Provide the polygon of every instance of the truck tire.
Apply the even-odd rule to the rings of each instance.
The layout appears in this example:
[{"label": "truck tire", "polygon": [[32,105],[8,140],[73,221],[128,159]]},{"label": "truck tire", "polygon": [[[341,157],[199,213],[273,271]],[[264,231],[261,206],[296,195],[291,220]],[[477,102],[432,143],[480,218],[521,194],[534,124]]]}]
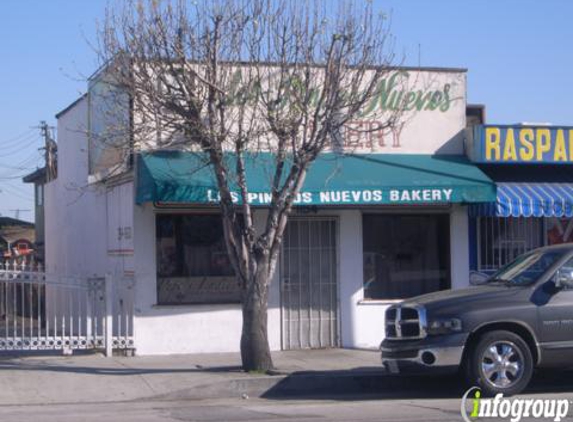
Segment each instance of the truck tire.
[{"label": "truck tire", "polygon": [[534,366],[531,350],[525,341],[518,335],[512,332],[503,330],[497,330],[484,333],[479,339],[473,350],[468,350],[466,366],[466,375],[469,383],[480,388],[483,395],[493,396],[499,393],[509,396],[517,394],[525,389],[532,377]]}]

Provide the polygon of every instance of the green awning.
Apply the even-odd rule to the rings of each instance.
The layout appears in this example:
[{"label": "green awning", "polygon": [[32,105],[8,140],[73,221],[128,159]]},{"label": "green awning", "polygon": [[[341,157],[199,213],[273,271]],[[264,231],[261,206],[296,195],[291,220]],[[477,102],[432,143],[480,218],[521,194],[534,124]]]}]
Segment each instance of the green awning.
[{"label": "green awning", "polygon": [[[386,154],[341,155],[332,153],[323,153],[312,165],[302,189],[296,201],[297,205],[371,205],[473,203],[493,202],[496,198],[495,184],[483,173],[463,156],[440,155]],[[202,154],[177,151],[150,152],[138,155],[136,203],[140,204],[148,202],[202,204],[217,204],[217,186],[210,168]],[[245,159],[249,191],[249,201],[252,205],[263,206],[270,202],[270,183],[274,168],[274,156],[268,152],[246,155]],[[231,182],[234,196],[239,200],[238,190],[235,183]]]}]

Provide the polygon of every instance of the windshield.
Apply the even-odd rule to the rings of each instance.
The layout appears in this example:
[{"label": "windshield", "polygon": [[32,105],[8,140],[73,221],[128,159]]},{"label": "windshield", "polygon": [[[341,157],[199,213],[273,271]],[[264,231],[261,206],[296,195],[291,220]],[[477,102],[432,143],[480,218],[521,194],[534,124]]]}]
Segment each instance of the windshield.
[{"label": "windshield", "polygon": [[542,251],[528,253],[521,255],[494,274],[488,281],[488,283],[501,283],[516,285],[528,285],[533,283],[547,271],[557,260],[563,256],[563,251],[555,250],[550,251]]}]

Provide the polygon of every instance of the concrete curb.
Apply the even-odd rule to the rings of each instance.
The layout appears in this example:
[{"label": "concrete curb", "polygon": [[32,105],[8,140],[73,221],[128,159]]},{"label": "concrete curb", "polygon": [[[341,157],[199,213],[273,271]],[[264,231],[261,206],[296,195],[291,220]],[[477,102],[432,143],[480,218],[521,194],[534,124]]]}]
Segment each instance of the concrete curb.
[{"label": "concrete curb", "polygon": [[261,376],[261,377],[229,379],[217,381],[171,392],[153,397],[153,399],[162,400],[193,400],[208,399],[261,397],[268,391],[273,389],[287,378],[286,376]]},{"label": "concrete curb", "polygon": [[337,373],[306,372],[287,375],[266,376],[221,380],[210,383],[172,392],[156,397],[160,400],[188,400],[230,398],[251,398],[255,397],[273,399],[304,397],[334,397],[360,395],[375,395],[387,398],[398,397],[404,397],[405,391],[407,396],[416,396],[421,393],[426,397],[432,396],[433,383],[436,379],[406,378],[390,376],[383,373],[357,373],[341,371]]}]

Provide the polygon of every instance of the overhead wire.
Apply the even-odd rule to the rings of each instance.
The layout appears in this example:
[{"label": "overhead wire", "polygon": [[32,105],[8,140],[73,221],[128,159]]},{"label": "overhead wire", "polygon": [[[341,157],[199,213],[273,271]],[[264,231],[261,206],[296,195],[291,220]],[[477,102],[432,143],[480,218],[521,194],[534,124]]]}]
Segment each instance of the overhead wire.
[{"label": "overhead wire", "polygon": [[0,193],[7,193],[11,195],[14,195],[22,199],[29,200],[33,200],[34,198],[33,194],[26,193],[19,190],[13,189],[10,187],[2,186],[4,187],[0,187]]},{"label": "overhead wire", "polygon": [[22,145],[17,145],[17,148],[15,149],[10,148],[8,152],[7,152],[3,150],[3,154],[0,154],[0,158],[11,156],[16,154],[28,148],[40,140],[40,137],[36,135],[37,136],[33,136],[26,138],[23,139],[22,142],[27,142],[26,144]]},{"label": "overhead wire", "polygon": [[13,146],[21,142],[22,138],[27,137],[33,134],[33,133],[37,133],[35,128],[31,128],[26,131],[16,136],[3,141],[0,140],[0,145],[2,148],[6,148],[10,149]]},{"label": "overhead wire", "polygon": [[[18,164],[15,168],[7,169],[3,172],[0,172],[0,180],[12,180],[24,177],[28,174],[33,170],[34,170],[40,167],[38,165],[41,158],[40,156],[35,157],[31,156],[25,160]],[[35,166],[31,165],[36,162]],[[20,174],[19,172],[25,172]],[[18,173],[19,174],[13,174]]]},{"label": "overhead wire", "polygon": [[34,201],[34,199],[33,195],[26,194],[26,193],[14,188],[14,187],[5,184],[1,184],[3,185],[0,185],[0,194],[4,193],[15,196],[21,199],[32,202]]},{"label": "overhead wire", "polygon": [[16,186],[11,183],[15,182],[4,182],[0,184],[0,191],[5,190],[18,193],[18,194],[23,195],[29,198],[33,198],[33,193],[30,192],[31,187],[29,186],[22,185]]},{"label": "overhead wire", "polygon": [[2,183],[4,184],[2,185],[6,184],[10,186],[11,188],[22,191],[27,189],[30,185],[30,184],[18,182],[19,181],[7,181]]},{"label": "overhead wire", "polygon": [[0,181],[12,180],[16,180],[24,178],[27,174],[28,173],[22,173],[24,174],[16,175],[12,176],[0,177]]},{"label": "overhead wire", "polygon": [[16,169],[20,169],[27,166],[31,164],[36,160],[37,160],[42,157],[42,154],[38,153],[38,151],[35,151],[28,155],[18,163],[11,163],[10,165],[2,164],[0,161],[0,168]]},{"label": "overhead wire", "polygon": [[20,162],[13,166],[7,166],[0,163],[0,170],[5,170],[2,172],[0,172],[0,179],[14,177],[14,171],[23,171],[30,172],[38,168],[38,165],[42,155],[36,154],[31,154]]},{"label": "overhead wire", "polygon": [[26,156],[15,164],[14,165],[15,155],[25,151],[40,139],[39,135],[32,129],[31,129],[13,138],[9,139],[11,143],[10,147],[1,149],[0,158],[11,157],[7,159],[13,162],[9,164],[4,164],[0,162],[0,169],[5,171],[0,173],[0,181],[14,180],[23,178],[27,174],[14,174],[16,171],[29,173],[30,171],[34,170],[34,163],[38,168],[38,162],[41,156],[41,155],[38,151],[34,151]]},{"label": "overhead wire", "polygon": [[[4,140],[0,140],[0,158],[4,158],[8,157],[9,164],[4,164],[0,162],[0,169],[7,171],[0,173],[0,194],[12,196],[30,203],[34,203],[34,194],[22,188],[24,186],[14,186],[14,183],[21,183],[21,179],[38,167],[39,161],[42,155],[38,150],[32,152],[26,151],[35,144],[40,142],[41,138],[35,129],[31,128],[11,138]],[[17,157],[17,153],[23,155],[23,157]],[[21,174],[19,172],[27,172]]]},{"label": "overhead wire", "polygon": [[5,149],[11,150],[15,148],[19,148],[23,142],[27,141],[31,139],[41,139],[40,135],[37,133],[30,133],[23,137],[22,137],[8,145],[4,145],[0,144],[3,150],[7,150]]},{"label": "overhead wire", "polygon": [[[27,164],[31,164],[31,162],[24,165],[14,166],[9,166],[1,164],[0,165],[0,169],[15,170],[32,170],[35,168],[32,166],[28,166]],[[36,159],[36,157],[33,158]]]}]

